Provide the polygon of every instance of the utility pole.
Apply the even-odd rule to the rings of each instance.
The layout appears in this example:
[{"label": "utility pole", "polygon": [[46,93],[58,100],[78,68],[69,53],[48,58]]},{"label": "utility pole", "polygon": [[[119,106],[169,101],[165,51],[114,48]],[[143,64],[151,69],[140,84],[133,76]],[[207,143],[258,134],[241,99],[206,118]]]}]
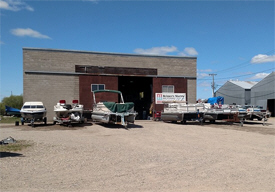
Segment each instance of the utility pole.
[{"label": "utility pole", "polygon": [[212,89],[212,95],[214,98],[214,93],[215,85],[214,80],[214,76],[218,74],[209,74],[210,77],[211,75],[213,79],[212,83],[212,87],[211,85]]}]

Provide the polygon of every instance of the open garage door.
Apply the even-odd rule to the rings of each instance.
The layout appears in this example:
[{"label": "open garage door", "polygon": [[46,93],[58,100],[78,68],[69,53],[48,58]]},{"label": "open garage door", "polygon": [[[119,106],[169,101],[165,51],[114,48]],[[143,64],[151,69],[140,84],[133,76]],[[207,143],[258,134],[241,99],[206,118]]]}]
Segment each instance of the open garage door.
[{"label": "open garage door", "polygon": [[274,103],[275,99],[268,99],[267,102],[267,108],[270,112],[272,117],[275,117],[275,101]]},{"label": "open garage door", "polygon": [[134,102],[135,104],[135,111],[138,112],[138,117],[137,115],[136,119],[147,119],[150,114],[149,113],[150,106],[152,102],[152,77],[147,77],[121,76],[123,77],[118,77],[118,86],[119,90],[123,93],[125,103],[126,102]]}]

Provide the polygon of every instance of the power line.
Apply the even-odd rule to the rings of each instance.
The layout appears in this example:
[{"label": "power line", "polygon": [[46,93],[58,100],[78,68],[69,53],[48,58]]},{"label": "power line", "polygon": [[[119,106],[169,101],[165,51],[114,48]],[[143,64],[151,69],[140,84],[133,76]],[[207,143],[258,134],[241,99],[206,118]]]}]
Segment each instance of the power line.
[{"label": "power line", "polygon": [[[228,71],[227,72],[236,68],[238,68],[239,70],[240,66],[245,67],[241,65],[250,65],[250,62],[251,60],[248,61],[246,61],[240,64],[230,67],[229,68],[218,71],[215,72],[218,73],[223,73],[224,71]],[[272,50],[265,53],[265,54],[269,54],[274,52],[275,49]],[[259,59],[259,61],[261,60],[265,60],[263,59]]]},{"label": "power line", "polygon": [[[250,60],[248,61],[246,61],[240,64],[238,64],[234,66],[224,69],[217,71],[214,72],[221,74],[219,73],[224,73],[232,70],[239,69],[240,69],[247,66],[251,65],[250,61],[252,61]],[[275,49],[272,50],[265,53],[263,54],[267,54],[274,53],[274,51]],[[210,79],[203,79],[207,76],[205,76],[199,79],[197,80],[212,80]],[[264,58],[260,59],[259,60],[259,61],[264,60]],[[248,74],[248,75],[252,75],[253,73],[252,74]],[[240,77],[242,76],[238,76],[236,77]],[[224,77],[223,79],[225,79]]]},{"label": "power line", "polygon": [[[252,73],[243,75],[235,76],[220,78],[216,78],[216,80],[229,79],[238,78],[239,77],[250,76],[255,74],[264,72],[272,70],[274,70],[275,68],[274,67],[272,68],[265,70]],[[213,80],[211,79],[196,79],[199,81],[205,80],[203,81]]]},{"label": "power line", "polygon": [[[261,71],[248,74],[236,76],[231,77],[231,78],[235,78],[240,77],[249,76],[259,73],[266,72],[267,71],[274,70],[275,68],[274,67],[266,70]],[[226,78],[217,78],[218,80],[221,79],[228,79],[228,77],[224,77]]]}]

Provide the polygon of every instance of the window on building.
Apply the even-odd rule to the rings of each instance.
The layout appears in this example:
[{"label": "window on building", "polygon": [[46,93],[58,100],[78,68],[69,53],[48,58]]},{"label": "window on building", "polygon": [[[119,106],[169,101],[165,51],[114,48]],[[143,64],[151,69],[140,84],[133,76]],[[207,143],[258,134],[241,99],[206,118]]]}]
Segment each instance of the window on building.
[{"label": "window on building", "polygon": [[105,88],[105,84],[91,84],[91,91],[100,90],[104,90]]},{"label": "window on building", "polygon": [[165,93],[174,93],[174,85],[163,85],[162,88],[162,92]]}]

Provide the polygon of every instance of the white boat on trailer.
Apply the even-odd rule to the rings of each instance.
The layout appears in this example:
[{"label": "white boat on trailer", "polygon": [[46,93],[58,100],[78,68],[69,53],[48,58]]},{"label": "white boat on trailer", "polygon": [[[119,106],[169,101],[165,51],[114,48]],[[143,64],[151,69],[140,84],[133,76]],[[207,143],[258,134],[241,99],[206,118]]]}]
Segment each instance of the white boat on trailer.
[{"label": "white boat on trailer", "polygon": [[[126,129],[129,123],[134,123],[137,114],[134,110],[134,103],[132,102],[128,102],[124,103],[123,95],[120,91],[112,90],[95,90],[97,91],[93,91],[93,98],[94,102],[93,109],[91,119],[96,122],[101,122],[109,124],[122,124]],[[101,101],[97,103],[96,104],[96,99],[95,94],[97,94],[98,93],[104,93],[111,94],[109,93],[119,94],[120,98],[120,102],[119,103],[107,101]]]},{"label": "white boat on trailer", "polygon": [[57,123],[64,124],[70,126],[72,122],[82,123],[84,122],[83,111],[83,105],[79,104],[78,100],[74,100],[73,99],[72,104],[68,104],[67,105],[66,100],[60,100],[54,107],[54,111],[56,115],[53,119],[53,123],[55,124]]},{"label": "white boat on trailer", "polygon": [[25,121],[27,123],[31,123],[31,126],[34,127],[34,122],[44,122],[44,124],[47,124],[47,116],[46,118],[47,111],[45,107],[42,102],[38,101],[34,102],[33,101],[31,102],[25,102],[20,111],[21,116],[22,116],[21,120],[21,124],[24,125]]}]

